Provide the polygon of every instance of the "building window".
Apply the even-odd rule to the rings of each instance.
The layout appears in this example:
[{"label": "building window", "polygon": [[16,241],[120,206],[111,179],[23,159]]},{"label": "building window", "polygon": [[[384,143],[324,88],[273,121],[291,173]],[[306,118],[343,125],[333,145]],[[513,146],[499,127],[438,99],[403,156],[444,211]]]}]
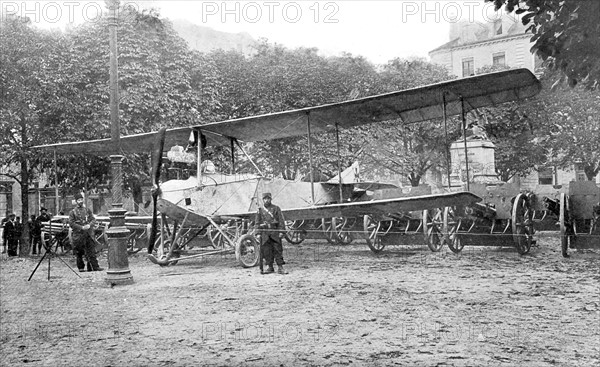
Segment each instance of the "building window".
[{"label": "building window", "polygon": [[495,35],[502,35],[502,21],[500,20],[494,24],[495,31]]},{"label": "building window", "polygon": [[463,71],[462,76],[465,77],[474,75],[474,60],[473,58],[469,58],[467,59],[463,59],[462,63],[462,67]]},{"label": "building window", "polygon": [[492,65],[495,66],[506,66],[505,53],[503,52],[500,53],[494,53],[493,56]]},{"label": "building window", "polygon": [[551,167],[543,167],[539,169],[538,174],[538,183],[541,185],[552,185],[553,183],[553,171]]}]

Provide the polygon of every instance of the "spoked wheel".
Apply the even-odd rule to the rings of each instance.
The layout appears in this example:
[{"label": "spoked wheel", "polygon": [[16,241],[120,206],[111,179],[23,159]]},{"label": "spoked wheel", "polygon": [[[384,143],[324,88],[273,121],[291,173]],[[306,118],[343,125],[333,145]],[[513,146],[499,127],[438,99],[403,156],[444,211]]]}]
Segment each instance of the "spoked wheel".
[{"label": "spoked wheel", "polygon": [[[356,218],[343,218],[343,224],[339,228],[337,232],[337,236],[340,244],[345,245],[349,245],[353,241],[353,237],[351,231],[351,229],[355,226],[356,222]],[[336,229],[338,226],[336,220]],[[338,218],[333,218],[336,219]]]},{"label": "spoked wheel", "polygon": [[230,239],[236,238],[235,237],[237,229],[236,223],[228,222],[223,224],[219,224],[220,231],[215,228],[211,226],[208,233],[210,241],[215,249],[220,249],[231,248],[231,243],[223,235],[224,232]]},{"label": "spoked wheel", "polygon": [[424,210],[422,218],[423,224],[423,230],[426,242],[428,246],[432,252],[437,252],[441,250],[445,241],[444,238],[444,210],[436,208],[432,210]]},{"label": "spoked wheel", "polygon": [[367,239],[366,241],[368,246],[372,252],[377,253],[381,252],[385,248],[385,244],[382,240],[382,237],[390,231],[392,226],[393,222],[389,220],[383,221],[376,221],[373,217],[369,215],[364,215],[363,226]]},{"label": "spoked wheel", "polygon": [[458,215],[456,207],[446,207],[444,210],[444,233],[446,234],[447,242],[448,246],[452,252],[457,253],[461,252],[464,247],[464,244],[460,237],[459,232],[462,222]]},{"label": "spoked wheel", "polygon": [[334,217],[332,218],[323,218],[322,221],[321,227],[323,231],[328,242],[332,244],[343,245],[347,245],[351,243],[353,239],[351,233],[346,229],[354,225],[355,220],[342,217]]},{"label": "spoked wheel", "polygon": [[260,245],[257,238],[252,234],[245,234],[239,238],[239,239],[236,243],[235,251],[236,257],[241,266],[246,268],[251,267],[258,265],[260,258]]},{"label": "spoked wheel", "polygon": [[293,244],[300,244],[305,240],[307,233],[306,229],[304,229],[304,224],[305,224],[304,220],[298,220],[292,221],[287,219],[285,222],[286,229],[285,238],[288,243]]},{"label": "spoked wheel", "polygon": [[533,235],[534,231],[533,227],[532,212],[529,201],[525,195],[526,194],[519,194],[515,199],[512,210],[512,226],[513,240],[518,253],[522,255],[527,254],[530,250],[533,240]]},{"label": "spoked wheel", "polygon": [[565,193],[561,193],[560,196],[559,220],[560,228],[560,232],[561,248],[562,256],[566,258],[569,257],[568,250],[573,240],[574,235],[574,231],[570,216],[570,211],[569,198]]}]

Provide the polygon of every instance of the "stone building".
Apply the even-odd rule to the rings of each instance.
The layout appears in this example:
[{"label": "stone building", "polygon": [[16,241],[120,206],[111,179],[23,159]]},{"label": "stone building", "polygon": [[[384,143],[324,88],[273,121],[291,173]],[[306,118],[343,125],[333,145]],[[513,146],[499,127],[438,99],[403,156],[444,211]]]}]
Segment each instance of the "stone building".
[{"label": "stone building", "polygon": [[525,33],[526,27],[522,25],[520,21],[508,16],[506,16],[491,23],[471,22],[463,21],[451,24],[450,33],[450,41],[429,52],[431,62],[437,64],[445,66],[451,74],[461,77],[473,76],[476,70],[485,66],[492,65],[509,66],[515,68],[527,68],[533,72],[542,63],[530,51],[531,45],[529,40],[532,35]]}]

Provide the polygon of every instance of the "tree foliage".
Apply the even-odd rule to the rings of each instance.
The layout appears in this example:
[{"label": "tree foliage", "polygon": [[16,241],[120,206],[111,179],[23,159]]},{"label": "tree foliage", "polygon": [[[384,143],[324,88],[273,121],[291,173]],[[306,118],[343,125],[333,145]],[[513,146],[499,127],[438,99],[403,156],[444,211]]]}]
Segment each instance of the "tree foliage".
[{"label": "tree foliage", "polygon": [[[412,125],[405,125],[398,121],[393,121],[368,126],[364,134],[366,141],[364,152],[367,158],[363,164],[367,170],[378,171],[386,170],[404,176],[412,186],[418,186],[427,171],[433,167],[445,170],[447,166],[448,146],[457,136],[457,131],[454,124],[448,124],[449,133],[447,137],[441,120],[417,123]],[[429,63],[422,59],[405,60],[401,59],[394,59],[384,66],[380,76],[385,91],[393,91],[407,89],[451,79],[445,68]]]},{"label": "tree foliage", "polygon": [[[194,124],[212,118],[216,103],[216,70],[213,64],[199,53],[190,51],[185,41],[178,36],[168,20],[160,20],[156,12],[140,11],[128,6],[120,10],[120,20],[118,24],[119,115],[121,134],[126,135],[156,130],[163,126],[172,127]],[[63,59],[63,66],[71,77],[62,84],[70,90],[76,91],[75,96],[62,110],[62,124],[70,127],[71,131],[53,142],[104,138],[110,136],[109,81],[109,43],[107,19],[103,18],[94,23],[82,25],[68,30],[65,37],[69,45],[69,52]],[[58,181],[75,190],[92,187],[108,178],[109,162],[106,157],[64,156],[59,161]],[[148,179],[147,155],[128,157],[125,171],[126,181],[134,174],[138,180],[144,181]]]},{"label": "tree foliage", "polygon": [[555,70],[561,70],[563,74],[568,80],[569,85],[573,86],[581,82],[588,88],[596,89],[600,81],[600,26],[600,2],[591,0],[485,0],[489,2],[493,2],[498,9],[504,6],[507,12],[514,12],[522,17],[523,24],[530,26],[526,29],[533,34],[531,40],[534,44],[532,50],[545,61],[548,67]]},{"label": "tree foliage", "polygon": [[[495,170],[499,180],[507,182],[515,176],[530,174],[536,165],[542,164],[546,158],[546,149],[537,143],[536,136],[543,127],[542,122],[534,116],[528,113],[528,107],[534,100],[518,101],[505,103],[499,106],[481,108],[473,113],[486,133],[488,137],[495,145]],[[486,66],[477,70],[476,75],[510,69],[506,66]]]},{"label": "tree foliage", "polygon": [[[3,175],[15,180],[21,187],[22,218],[29,219],[29,203],[28,188],[32,180],[37,179],[35,169],[40,161],[39,155],[29,150],[31,146],[46,143],[67,133],[67,128],[62,123],[62,106],[69,104],[72,96],[70,89],[61,87],[61,82],[70,78],[63,66],[63,57],[67,51],[66,42],[61,34],[53,32],[44,32],[33,28],[27,18],[15,17],[7,17],[0,25],[0,85],[2,85],[0,100],[0,158]],[[28,232],[26,227],[21,242],[21,253],[28,253],[29,249]]]},{"label": "tree foliage", "polygon": [[543,89],[537,98],[524,106],[524,111],[531,120],[535,119],[540,127],[537,131],[535,141],[539,146],[544,148],[548,159],[547,164],[569,169],[574,164],[579,165],[586,175],[588,180],[593,180],[600,170],[600,91],[588,91],[582,86],[571,88],[561,87],[554,91],[550,90],[550,86],[556,77],[556,72],[548,71],[541,78]]}]

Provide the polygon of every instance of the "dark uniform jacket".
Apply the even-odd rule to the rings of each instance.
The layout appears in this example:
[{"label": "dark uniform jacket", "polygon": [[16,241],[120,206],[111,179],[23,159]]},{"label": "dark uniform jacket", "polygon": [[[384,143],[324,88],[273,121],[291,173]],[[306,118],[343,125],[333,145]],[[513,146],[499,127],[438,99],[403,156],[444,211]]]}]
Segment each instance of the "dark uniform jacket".
[{"label": "dark uniform jacket", "polygon": [[8,241],[10,240],[14,240],[19,238],[19,232],[18,230],[15,222],[9,220],[4,224],[4,228],[3,235],[4,239]]},{"label": "dark uniform jacket", "polygon": [[280,208],[277,206],[272,204],[268,207],[263,207],[259,209],[256,215],[255,223],[261,228],[261,244],[264,244],[270,238],[276,242],[281,243],[281,239],[279,235],[285,231],[285,220]]},{"label": "dark uniform jacket", "polygon": [[[94,228],[96,221],[94,216],[92,212],[89,208],[85,207],[76,207],[70,212],[69,219],[69,224],[72,229],[73,240],[76,241],[84,236],[88,235],[93,238],[92,233],[93,235]],[[90,224],[90,229],[86,231],[82,229],[83,226],[89,224]]]}]

